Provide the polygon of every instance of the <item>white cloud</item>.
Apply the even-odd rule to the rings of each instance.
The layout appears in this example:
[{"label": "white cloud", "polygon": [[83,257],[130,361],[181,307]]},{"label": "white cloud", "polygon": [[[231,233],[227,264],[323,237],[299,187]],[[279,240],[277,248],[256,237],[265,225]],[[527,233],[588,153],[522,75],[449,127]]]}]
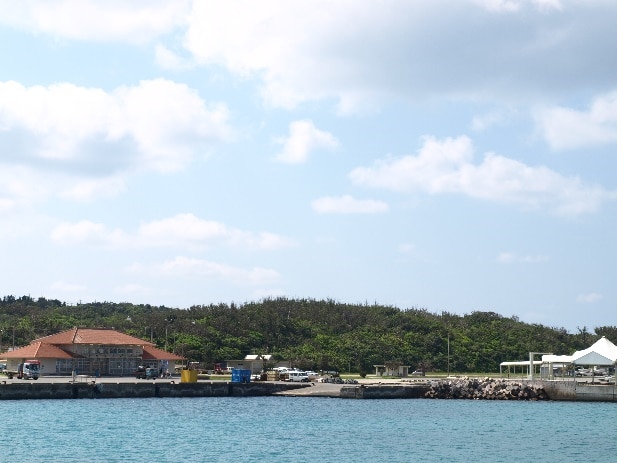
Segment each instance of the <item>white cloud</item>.
[{"label": "white cloud", "polygon": [[181,57],[162,44],[157,44],[155,48],[155,60],[158,66],[164,69],[175,71],[184,71],[194,67],[194,63],[186,59]]},{"label": "white cloud", "polygon": [[119,229],[109,230],[102,224],[84,220],[74,223],[62,223],[56,226],[51,232],[51,237],[53,241],[67,244],[86,244],[94,246],[115,247],[123,247],[128,244],[129,238],[126,233]]},{"label": "white cloud", "polygon": [[484,114],[474,116],[471,125],[471,129],[476,132],[482,132],[495,125],[502,123],[504,119],[504,115],[501,113],[496,111],[492,111]]},{"label": "white cloud", "polygon": [[589,304],[597,302],[603,299],[603,295],[593,292],[592,293],[582,294],[580,294],[577,298],[577,302],[582,303]]},{"label": "white cloud", "polygon": [[228,111],[223,105],[207,105],[196,92],[185,85],[162,79],[141,82],[137,85],[120,87],[110,92],[97,88],[88,88],[66,83],[43,86],[26,87],[14,81],[0,82],[0,142],[4,148],[2,162],[7,163],[0,170],[0,177],[7,176],[0,189],[0,202],[7,207],[14,203],[29,202],[57,195],[69,199],[88,200],[100,196],[109,196],[123,191],[127,175],[144,169],[166,172],[182,169],[205,147],[230,139],[232,131],[228,123]]},{"label": "white cloud", "polygon": [[134,264],[127,269],[130,273],[150,276],[163,277],[175,277],[196,279],[211,278],[215,278],[233,282],[239,284],[261,285],[274,283],[278,281],[280,276],[275,270],[257,267],[247,269],[200,259],[179,256],[174,259],[153,265]]},{"label": "white cloud", "polygon": [[171,32],[176,28],[185,24],[191,0],[175,0],[171,2],[164,0],[150,0],[146,2],[128,2],[124,0],[107,0],[103,2],[95,0],[21,0],[17,2],[2,0],[0,4],[0,23],[38,34],[42,33],[63,39],[105,42],[125,42],[139,44],[148,42]]},{"label": "white cloud", "polygon": [[509,252],[503,252],[498,255],[497,260],[498,263],[506,264],[519,263],[542,263],[548,261],[548,256],[542,255],[519,255],[515,253]]},{"label": "white cloud", "polygon": [[404,193],[422,192],[432,194],[457,193],[489,201],[518,204],[526,208],[536,209],[545,208],[559,215],[575,215],[597,210],[603,201],[617,199],[617,192],[610,192],[596,186],[586,187],[577,177],[565,177],[543,166],[532,167],[515,160],[489,153],[480,164],[473,164],[474,151],[471,140],[467,137],[449,138],[441,141],[431,137],[426,137],[417,157],[411,155],[377,161],[372,167],[358,167],[349,174],[353,183],[362,186],[387,189]]},{"label": "white cloud", "polygon": [[[23,166],[7,165],[3,165],[0,161],[0,211],[7,211],[16,210],[40,198],[45,197],[49,190],[45,183],[45,179],[40,175],[28,168]],[[2,139],[0,130],[0,140]]]},{"label": "white cloud", "polygon": [[[317,0],[309,2],[283,2],[272,0],[256,2],[239,0],[223,2],[203,0],[195,3],[190,17],[184,45],[199,64],[222,66],[241,78],[253,78],[261,83],[261,93],[267,104],[288,109],[312,100],[334,101],[340,113],[352,113],[377,108],[386,101],[414,100],[438,97],[513,101],[547,99],[555,95],[568,96],[573,89],[590,85],[590,80],[604,88],[613,84],[617,66],[597,51],[597,43],[613,43],[617,37],[612,21],[617,11],[615,2],[597,2],[590,6],[575,2],[568,3],[567,8],[558,0],[447,0],[437,3],[418,0],[388,0],[358,3],[347,0]],[[516,14],[494,14],[497,11],[521,12]],[[588,69],[601,70],[591,76]]]},{"label": "white cloud", "polygon": [[62,198],[77,202],[87,202],[97,198],[113,197],[125,191],[126,187],[126,182],[125,178],[116,176],[99,179],[83,179],[77,180],[74,184],[67,187],[60,187],[59,196]]},{"label": "white cloud", "polygon": [[[378,108],[386,101],[429,98],[441,94],[447,98],[477,98],[534,101],[552,94],[569,95],[572,89],[593,82],[603,86],[612,85],[617,66],[597,51],[597,43],[615,43],[617,34],[611,24],[617,8],[614,2],[565,2],[557,0],[443,0],[437,4],[420,0],[386,0],[359,4],[346,0],[320,0],[297,2],[234,0],[223,2],[208,0],[129,2],[121,0],[24,0],[17,2],[2,0],[0,4],[0,22],[36,34],[47,34],[59,39],[140,44],[154,44],[157,64],[168,69],[184,69],[194,63],[222,66],[241,78],[253,78],[261,83],[261,94],[270,105],[289,108],[312,100],[334,101],[342,114]],[[162,42],[172,36],[182,36],[182,45],[192,58],[183,60]],[[589,69],[600,70],[590,76]]]},{"label": "white cloud", "polygon": [[206,244],[216,241],[222,242],[232,246],[237,246],[254,249],[269,250],[287,247],[293,244],[290,240],[279,235],[267,232],[255,233],[229,227],[219,222],[202,220],[191,214],[180,214],[173,217],[144,224],[140,228],[137,234],[139,241],[149,246],[172,246],[181,243],[185,245],[194,244]]},{"label": "white cloud", "polygon": [[277,155],[276,159],[284,163],[296,164],[306,162],[311,152],[318,150],[324,150],[331,151],[337,149],[339,145],[338,140],[330,133],[317,129],[311,120],[301,120],[290,123],[289,128],[289,136],[274,140],[283,146],[282,151]]},{"label": "white cloud", "polygon": [[387,203],[375,200],[362,200],[356,199],[349,195],[345,195],[340,197],[322,197],[312,202],[312,209],[316,212],[322,214],[367,214],[387,212],[389,208]]},{"label": "white cloud", "polygon": [[551,147],[556,150],[569,149],[598,145],[617,143],[617,91],[596,97],[588,111],[582,111],[561,107],[557,107],[541,110],[536,113],[536,121],[544,137]]},{"label": "white cloud", "polygon": [[158,248],[162,247],[175,248],[198,248],[209,247],[216,243],[234,247],[241,247],[249,249],[266,250],[278,249],[294,245],[292,241],[279,235],[267,232],[255,233],[229,227],[219,222],[202,220],[191,214],[179,214],[173,217],[142,224],[136,232],[131,233],[118,229],[110,230],[102,224],[89,221],[82,221],[75,223],[63,223],[56,226],[52,231],[51,237],[56,242],[73,244],[82,243],[113,248]]},{"label": "white cloud", "polygon": [[[0,136],[11,141],[11,135],[19,136],[23,131],[33,138],[28,155],[56,162],[60,161],[93,164],[111,162],[107,159],[89,159],[88,156],[105,156],[96,152],[97,144],[127,150],[123,143],[127,142],[136,146],[126,155],[143,167],[164,171],[177,170],[189,162],[196,148],[206,142],[225,140],[230,136],[230,129],[227,124],[228,112],[224,106],[219,105],[208,108],[198,94],[185,85],[162,79],[143,81],[137,86],[116,88],[111,94],[96,88],[85,88],[66,83],[47,86],[25,87],[16,82],[0,82]],[[116,165],[108,168],[115,169],[126,163],[126,159],[116,159]]]}]

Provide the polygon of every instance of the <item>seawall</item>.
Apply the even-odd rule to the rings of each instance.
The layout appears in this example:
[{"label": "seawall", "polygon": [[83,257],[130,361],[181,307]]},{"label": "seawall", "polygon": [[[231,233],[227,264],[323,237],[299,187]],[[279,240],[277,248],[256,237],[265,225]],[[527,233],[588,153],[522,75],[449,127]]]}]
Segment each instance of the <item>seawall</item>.
[{"label": "seawall", "polygon": [[339,397],[344,398],[367,399],[399,399],[424,398],[430,387],[427,383],[409,385],[405,384],[388,384],[364,385],[342,386]]},{"label": "seawall", "polygon": [[103,381],[75,382],[54,382],[30,381],[0,382],[0,400],[51,399],[132,398],[171,397],[245,397],[279,395],[295,396],[332,397],[352,399],[399,399],[432,398],[490,400],[545,400],[597,402],[617,402],[617,388],[614,384],[584,383],[571,380],[548,381],[544,380],[526,381],[498,380],[482,381],[465,379],[449,380],[416,381],[412,383],[375,383],[351,385],[269,382],[234,383],[223,381],[199,381],[195,383],[184,383],[172,381],[145,381],[141,382],[121,381],[117,382],[107,379]]},{"label": "seawall", "polygon": [[[543,400],[566,401],[595,402],[617,402],[617,388],[614,384],[590,383],[571,380],[559,380],[555,381],[541,380],[511,380],[488,378],[480,379],[458,378],[457,379],[435,380],[410,384],[377,384],[346,386],[342,387],[338,396],[342,398],[371,399],[428,398],[439,399],[500,400],[523,400],[530,401]],[[298,391],[298,395],[305,392]]]},{"label": "seawall", "polygon": [[223,397],[268,396],[280,391],[306,387],[306,384],[294,383],[269,383],[265,382],[245,383],[235,383],[219,381],[188,383],[162,382],[151,381],[145,382],[92,382],[85,383],[65,383],[25,382],[0,384],[0,400],[47,399],[119,398],[182,397]]},{"label": "seawall", "polygon": [[534,382],[540,384],[544,389],[551,400],[577,401],[592,402],[617,402],[617,387],[613,384],[608,384],[581,382],[572,380],[552,381],[543,380]]}]

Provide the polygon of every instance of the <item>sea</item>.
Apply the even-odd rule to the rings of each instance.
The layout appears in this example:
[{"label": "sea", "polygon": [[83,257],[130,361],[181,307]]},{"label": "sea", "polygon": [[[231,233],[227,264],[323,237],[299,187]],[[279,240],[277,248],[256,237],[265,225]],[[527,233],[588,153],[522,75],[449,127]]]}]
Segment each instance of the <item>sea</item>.
[{"label": "sea", "polygon": [[490,401],[413,399],[367,400],[306,397],[221,397],[207,398],[98,399],[0,401],[1,419],[0,461],[45,462],[313,462],[502,462],[525,461],[552,462],[615,461],[617,453],[617,403]]}]

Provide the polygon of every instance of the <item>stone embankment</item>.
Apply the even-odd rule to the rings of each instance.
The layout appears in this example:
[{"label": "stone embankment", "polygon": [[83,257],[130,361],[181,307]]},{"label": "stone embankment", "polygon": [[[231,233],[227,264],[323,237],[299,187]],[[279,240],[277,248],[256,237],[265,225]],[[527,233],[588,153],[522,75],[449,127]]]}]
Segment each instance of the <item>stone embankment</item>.
[{"label": "stone embankment", "polygon": [[462,399],[485,400],[525,400],[529,401],[544,400],[549,400],[548,396],[543,388],[534,384],[507,380],[503,380],[491,378],[458,378],[438,381],[432,381],[429,388],[424,397],[428,398],[443,399]]}]

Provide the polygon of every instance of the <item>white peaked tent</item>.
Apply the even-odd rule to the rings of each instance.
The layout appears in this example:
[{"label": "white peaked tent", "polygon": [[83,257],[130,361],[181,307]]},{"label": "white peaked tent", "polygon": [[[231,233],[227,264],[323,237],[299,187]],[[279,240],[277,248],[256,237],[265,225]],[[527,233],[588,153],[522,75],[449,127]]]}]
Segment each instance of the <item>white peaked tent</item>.
[{"label": "white peaked tent", "polygon": [[576,365],[613,365],[617,363],[617,346],[603,336],[589,348],[575,352],[572,356],[571,362]]}]

